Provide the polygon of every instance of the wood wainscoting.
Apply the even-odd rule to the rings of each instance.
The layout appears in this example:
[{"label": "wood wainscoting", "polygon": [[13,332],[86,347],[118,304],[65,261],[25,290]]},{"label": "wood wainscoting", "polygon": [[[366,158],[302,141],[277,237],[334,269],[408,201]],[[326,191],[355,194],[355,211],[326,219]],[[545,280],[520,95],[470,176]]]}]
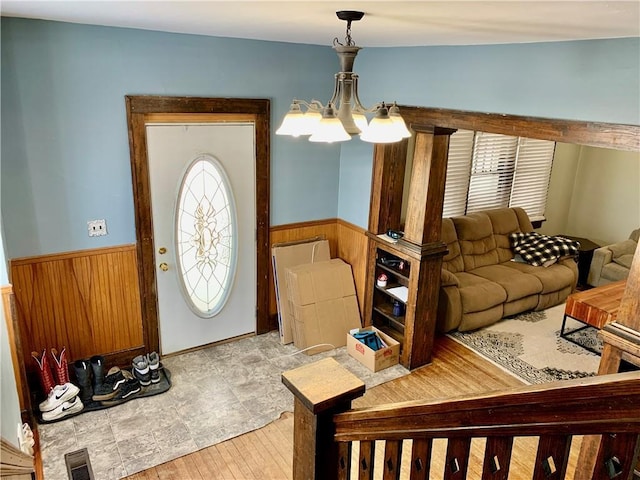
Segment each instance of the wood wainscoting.
[{"label": "wood wainscoting", "polygon": [[[338,219],[327,219],[322,220],[288,224],[270,228],[270,245],[292,242],[318,237],[329,240],[331,258],[340,258],[351,265],[353,273],[358,300],[361,313],[363,309],[364,292],[366,269],[366,256],[368,240],[365,234],[365,230],[348,222]],[[269,311],[272,325],[272,329],[277,329],[277,304],[275,298],[275,290],[273,276],[273,268],[269,273],[269,284],[270,294]]]},{"label": "wood wainscoting", "polygon": [[16,259],[10,261],[10,272],[15,298],[16,314],[22,348],[22,354],[32,394],[38,387],[35,361],[31,357],[31,352],[66,348],[69,362],[95,355],[105,355],[107,364],[127,365],[134,356],[145,352],[145,347],[135,245],[128,245]]},{"label": "wood wainscoting", "polygon": [[[127,365],[133,356],[146,352],[147,334],[143,328],[136,248],[134,244],[120,246],[15,259],[10,261],[10,272],[15,298],[16,316],[22,348],[22,355],[31,392],[38,388],[35,362],[31,357],[31,351],[41,352],[46,349],[66,347],[70,361],[97,355],[105,355],[108,364]],[[366,254],[368,242],[364,229],[337,218],[276,226],[270,229],[270,245],[317,237],[329,240],[331,258],[341,258],[352,266],[357,295],[361,311],[363,306],[366,266]],[[277,329],[277,308],[272,268],[269,272],[270,320],[272,330]]]}]

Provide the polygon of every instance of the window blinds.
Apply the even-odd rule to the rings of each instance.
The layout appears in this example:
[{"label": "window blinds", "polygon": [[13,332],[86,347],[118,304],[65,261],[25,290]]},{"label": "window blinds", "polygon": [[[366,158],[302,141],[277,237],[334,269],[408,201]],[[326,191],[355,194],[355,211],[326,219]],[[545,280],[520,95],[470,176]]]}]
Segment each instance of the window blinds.
[{"label": "window blinds", "polygon": [[471,167],[470,162],[472,155],[475,131],[459,130],[451,135],[448,157],[444,198],[443,217],[449,217],[453,216],[464,215],[466,209],[467,197],[471,172]]},{"label": "window blinds", "polygon": [[449,151],[443,210],[443,217],[449,217],[494,208],[519,206],[525,209],[532,220],[544,220],[544,213],[555,146],[554,142],[482,132],[459,130],[451,136]]},{"label": "window blinds", "polygon": [[513,178],[518,141],[517,137],[481,132],[477,132],[474,143],[472,163],[472,169],[466,213],[494,208],[505,207],[509,205],[509,199]]},{"label": "window blinds", "polygon": [[509,206],[518,206],[524,208],[532,221],[539,220],[544,220],[544,216],[553,159],[555,151],[555,142],[520,137],[516,166]]}]

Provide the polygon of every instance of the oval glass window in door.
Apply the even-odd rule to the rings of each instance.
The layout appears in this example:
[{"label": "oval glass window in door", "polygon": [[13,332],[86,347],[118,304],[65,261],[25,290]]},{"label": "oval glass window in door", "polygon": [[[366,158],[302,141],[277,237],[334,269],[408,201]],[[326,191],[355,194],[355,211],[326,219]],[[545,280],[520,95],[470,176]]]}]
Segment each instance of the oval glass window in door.
[{"label": "oval glass window in door", "polygon": [[176,205],[175,228],[176,257],[178,269],[178,276],[187,303],[197,315],[206,318],[215,316],[224,306],[229,295],[235,274],[237,259],[237,223],[234,199],[229,180],[220,162],[210,155],[204,154],[197,157],[189,166],[182,180]]}]

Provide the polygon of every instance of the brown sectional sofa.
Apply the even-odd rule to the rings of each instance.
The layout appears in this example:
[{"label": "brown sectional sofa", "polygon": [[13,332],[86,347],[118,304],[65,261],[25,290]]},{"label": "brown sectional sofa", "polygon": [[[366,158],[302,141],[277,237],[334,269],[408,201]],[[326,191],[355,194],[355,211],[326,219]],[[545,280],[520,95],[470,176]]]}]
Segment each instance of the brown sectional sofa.
[{"label": "brown sectional sofa", "polygon": [[468,215],[443,219],[442,238],[448,249],[448,253],[443,259],[437,328],[441,333],[457,329],[461,331],[472,330],[492,324],[503,318],[529,310],[542,310],[563,302],[576,287],[578,272],[575,258],[564,258],[547,267],[537,266],[515,261],[508,235],[515,232],[532,232],[533,228],[526,212],[520,208],[504,208],[473,213]]}]

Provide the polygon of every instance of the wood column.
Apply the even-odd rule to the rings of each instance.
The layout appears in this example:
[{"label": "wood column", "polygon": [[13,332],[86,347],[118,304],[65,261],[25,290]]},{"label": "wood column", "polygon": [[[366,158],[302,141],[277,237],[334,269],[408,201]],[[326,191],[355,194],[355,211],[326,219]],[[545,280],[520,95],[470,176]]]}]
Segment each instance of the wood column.
[{"label": "wood column", "polygon": [[412,129],[416,131],[416,136],[411,179],[407,209],[404,240],[417,245],[421,245],[440,241],[442,218],[442,212],[450,135],[456,130],[412,125]]},{"label": "wood column", "polygon": [[392,144],[375,144],[374,151],[369,221],[368,230],[376,234],[385,232],[389,229],[399,229],[401,225],[401,217],[404,183],[408,145],[408,139]]},{"label": "wood column", "polygon": [[[625,290],[620,305],[616,322],[606,325],[600,333],[604,344],[599,368],[598,375],[605,375],[619,372],[621,361],[624,360],[640,368],[640,243],[635,252]],[[601,436],[587,436],[583,440],[579,456],[578,467],[576,471],[575,480],[588,480],[595,477],[604,466],[595,464],[601,444]],[[640,469],[640,459],[636,458],[636,461]]]},{"label": "wood column", "polygon": [[366,387],[363,382],[344,368],[334,358],[328,358],[282,373],[282,381],[294,395],[294,433],[293,480],[333,479],[338,477],[339,454],[338,443],[334,441],[335,428],[333,422],[333,415],[350,409],[352,400],[363,395]]}]

